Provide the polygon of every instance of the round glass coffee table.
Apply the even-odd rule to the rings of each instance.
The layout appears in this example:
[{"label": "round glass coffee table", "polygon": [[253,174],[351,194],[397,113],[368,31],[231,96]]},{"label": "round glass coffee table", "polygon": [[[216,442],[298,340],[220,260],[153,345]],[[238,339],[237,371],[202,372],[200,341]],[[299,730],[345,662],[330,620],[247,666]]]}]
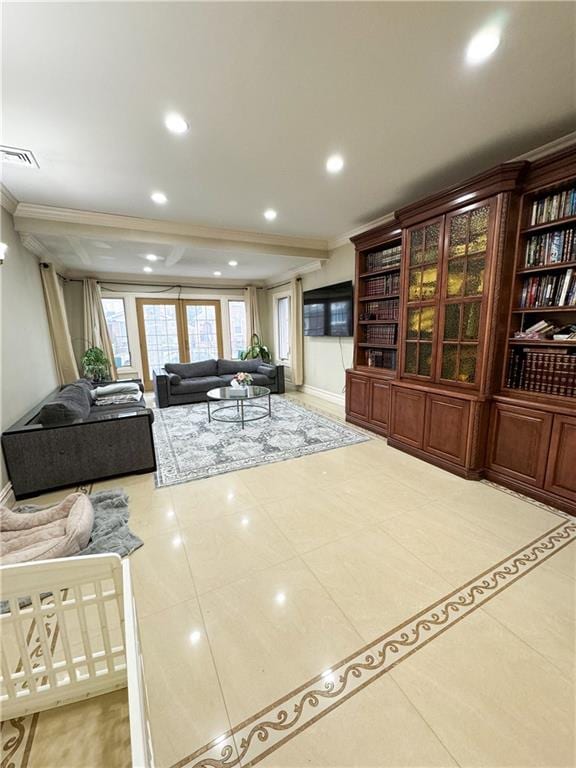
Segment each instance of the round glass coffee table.
[{"label": "round glass coffee table", "polygon": [[[271,390],[265,387],[257,386],[248,386],[246,387],[224,387],[212,389],[207,392],[208,420],[232,423],[240,423],[243,430],[246,423],[271,416]],[[211,401],[227,401],[233,403],[211,408]],[[267,405],[252,401],[268,397]]]}]

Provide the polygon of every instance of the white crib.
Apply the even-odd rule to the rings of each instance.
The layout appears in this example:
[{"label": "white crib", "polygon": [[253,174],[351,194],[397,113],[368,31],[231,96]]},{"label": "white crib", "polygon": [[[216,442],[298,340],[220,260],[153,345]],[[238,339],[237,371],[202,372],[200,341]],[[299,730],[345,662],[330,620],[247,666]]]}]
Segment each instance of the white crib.
[{"label": "white crib", "polygon": [[136,611],[131,582],[129,562],[111,554],[67,558],[0,567],[0,594],[4,611],[0,616],[1,659],[0,700],[1,720],[8,720],[66,704],[128,686],[128,691],[132,760],[133,768],[152,768],[154,763],[147,713],[146,697]]}]

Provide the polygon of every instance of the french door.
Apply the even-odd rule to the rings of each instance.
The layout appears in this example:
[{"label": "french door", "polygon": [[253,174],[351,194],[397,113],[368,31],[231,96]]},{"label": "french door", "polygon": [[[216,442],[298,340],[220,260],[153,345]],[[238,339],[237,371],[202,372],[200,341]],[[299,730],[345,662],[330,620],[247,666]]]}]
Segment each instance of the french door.
[{"label": "french door", "polygon": [[136,299],[143,370],[143,379],[146,389],[152,389],[153,370],[161,368],[167,363],[190,362],[223,357],[220,301],[205,300],[152,299]]}]

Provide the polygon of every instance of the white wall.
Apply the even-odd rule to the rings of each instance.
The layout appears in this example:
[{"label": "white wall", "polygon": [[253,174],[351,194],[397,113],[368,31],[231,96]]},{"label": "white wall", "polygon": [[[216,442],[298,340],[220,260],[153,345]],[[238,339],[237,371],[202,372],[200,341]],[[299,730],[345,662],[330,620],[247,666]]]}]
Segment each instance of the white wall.
[{"label": "white wall", "polygon": [[[11,214],[2,209],[0,235],[1,241],[7,244],[8,248],[5,262],[0,268],[0,339],[0,358],[1,362],[0,381],[1,396],[0,415],[1,428],[5,429],[24,415],[58,386],[38,263],[38,259],[23,246],[15,231]],[[0,491],[8,481],[3,459],[0,462]]]},{"label": "white wall", "polygon": [[[345,369],[351,367],[353,359],[353,337],[345,338],[319,337],[304,337],[304,388],[308,387],[312,393],[316,389],[342,399],[345,386]],[[350,242],[330,252],[330,256],[320,270],[302,275],[302,284],[304,292],[318,287],[346,281],[354,279],[355,250]],[[274,295],[287,289],[287,285],[268,289],[266,335],[274,350],[273,313]]]}]

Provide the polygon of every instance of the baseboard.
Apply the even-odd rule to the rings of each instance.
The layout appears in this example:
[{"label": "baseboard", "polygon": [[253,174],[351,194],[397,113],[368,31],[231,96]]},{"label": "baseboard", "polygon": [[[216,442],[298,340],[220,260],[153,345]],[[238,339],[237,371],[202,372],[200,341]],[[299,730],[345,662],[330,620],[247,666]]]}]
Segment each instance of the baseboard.
[{"label": "baseboard", "polygon": [[340,406],[344,407],[345,403],[345,395],[333,393],[329,391],[304,384],[299,389],[302,393],[319,398]]},{"label": "baseboard", "polygon": [[12,483],[8,482],[2,489],[0,492],[0,505],[4,506],[9,507],[13,506],[15,499],[12,488]]}]

